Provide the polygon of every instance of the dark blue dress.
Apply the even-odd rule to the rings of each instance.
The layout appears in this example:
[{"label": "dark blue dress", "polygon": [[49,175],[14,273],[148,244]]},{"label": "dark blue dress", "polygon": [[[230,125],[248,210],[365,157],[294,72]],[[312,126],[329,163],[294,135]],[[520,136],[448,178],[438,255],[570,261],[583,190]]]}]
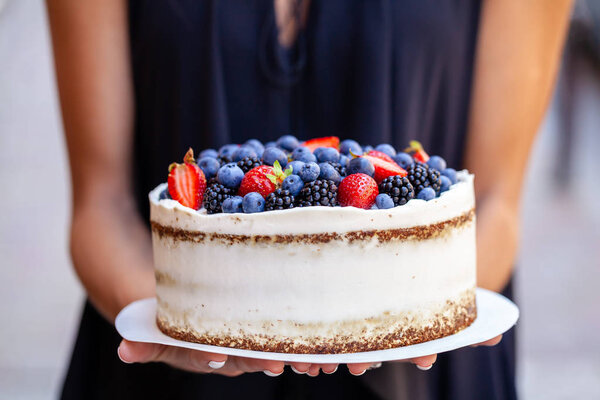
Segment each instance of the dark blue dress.
[{"label": "dark blue dress", "polygon": [[[130,0],[130,35],[136,106],[134,179],[140,214],[148,220],[147,193],[166,178],[168,164],[180,158],[191,145],[195,150],[242,142],[253,137],[266,141],[291,132],[301,139],[332,135],[355,139],[364,144],[390,143],[401,149],[411,139],[419,139],[430,153],[444,156],[450,166],[462,166],[480,0],[311,0],[306,26],[292,48],[282,48],[278,42],[272,0],[172,0],[158,1]],[[335,375],[312,378],[287,372],[275,379],[260,373],[233,378],[186,373],[161,364],[127,365],[120,362],[115,354],[120,338],[114,329],[87,302],[63,392],[63,398],[147,398],[366,399],[516,399],[514,376],[514,332],[508,332],[500,345],[493,348],[469,348],[440,355],[432,370],[424,372],[409,364],[389,363],[358,378],[350,375],[343,366]]]}]

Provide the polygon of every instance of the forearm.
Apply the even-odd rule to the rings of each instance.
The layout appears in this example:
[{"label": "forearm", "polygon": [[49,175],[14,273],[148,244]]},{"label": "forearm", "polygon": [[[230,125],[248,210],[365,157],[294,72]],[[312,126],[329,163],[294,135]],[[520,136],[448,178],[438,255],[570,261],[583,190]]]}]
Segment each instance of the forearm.
[{"label": "forearm", "polygon": [[522,183],[531,147],[549,101],[557,72],[571,5],[571,0],[518,0],[496,1],[487,0],[483,5],[478,43],[465,163],[466,167],[476,175],[475,185],[478,207],[478,285],[498,291],[502,289],[510,276],[517,252],[519,204]]}]

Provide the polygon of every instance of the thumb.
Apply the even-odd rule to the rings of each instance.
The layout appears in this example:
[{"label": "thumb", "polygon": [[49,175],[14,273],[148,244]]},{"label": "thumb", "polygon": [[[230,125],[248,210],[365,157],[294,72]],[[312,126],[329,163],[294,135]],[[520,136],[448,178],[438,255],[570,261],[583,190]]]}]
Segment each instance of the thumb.
[{"label": "thumb", "polygon": [[151,343],[133,342],[123,339],[117,350],[118,355],[121,360],[126,363],[130,363],[139,362],[143,363],[157,360],[160,354],[164,349],[165,346],[159,344]]}]

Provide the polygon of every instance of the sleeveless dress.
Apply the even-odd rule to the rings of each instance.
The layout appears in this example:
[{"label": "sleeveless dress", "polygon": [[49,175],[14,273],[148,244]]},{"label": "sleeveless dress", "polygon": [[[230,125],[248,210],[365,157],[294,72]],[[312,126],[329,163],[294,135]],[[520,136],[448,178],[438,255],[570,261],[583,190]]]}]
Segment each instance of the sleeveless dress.
[{"label": "sleeveless dress", "polygon": [[[355,139],[364,144],[390,143],[401,150],[411,138],[421,141],[430,154],[441,154],[451,166],[460,167],[463,156],[480,7],[480,0],[311,0],[306,25],[291,48],[284,48],[279,44],[272,0],[171,0],[160,1],[130,0],[130,34],[136,108],[134,170],[138,207],[144,221],[149,220],[147,193],[166,178],[168,164],[181,158],[189,146],[197,150],[258,138],[264,142],[291,132],[301,139],[332,135]],[[336,374],[312,378],[289,371],[274,379],[258,373],[232,378],[183,372],[162,364],[123,364],[116,353],[120,338],[113,326],[102,318],[90,303],[86,302],[79,332],[61,396],[65,399],[210,398],[290,399],[515,399],[515,331],[508,332],[499,346],[463,349],[439,355],[432,369],[425,372],[407,363],[388,363],[359,377],[352,377],[342,365]],[[512,296],[510,284],[503,294]]]}]

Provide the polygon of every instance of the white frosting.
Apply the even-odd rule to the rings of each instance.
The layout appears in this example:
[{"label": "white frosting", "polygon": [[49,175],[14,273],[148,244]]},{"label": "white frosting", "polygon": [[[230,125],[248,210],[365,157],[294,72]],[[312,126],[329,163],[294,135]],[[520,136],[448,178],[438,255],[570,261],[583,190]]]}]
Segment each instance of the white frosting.
[{"label": "white frosting", "polygon": [[215,233],[253,235],[302,234],[333,232],[339,233],[369,229],[385,230],[431,224],[447,220],[471,210],[475,203],[473,191],[473,176],[464,171],[457,173],[458,182],[438,198],[428,201],[416,199],[411,200],[405,205],[385,210],[365,210],[353,207],[313,207],[248,214],[221,214],[207,215],[204,209],[198,211],[188,208],[173,200],[158,200],[158,196],[166,188],[166,184],[161,184],[150,193],[151,213],[151,220],[165,226],[175,227],[185,230]]},{"label": "white frosting", "polygon": [[[230,244],[217,240],[200,242],[180,241],[153,233],[154,263],[158,273],[168,277],[168,282],[158,283],[159,312],[173,325],[184,325],[198,332],[241,331],[248,334],[264,333],[264,321],[292,321],[300,323],[328,323],[417,311],[427,323],[446,301],[456,299],[467,290],[475,287],[475,220],[439,236],[422,240],[391,241],[380,243],[377,238],[352,242],[340,239],[318,244],[303,243],[271,244],[248,242]],[[301,234],[383,230],[427,225],[448,220],[468,212],[474,207],[473,176],[462,170],[458,175],[460,181],[436,199],[429,201],[411,200],[406,205],[387,210],[364,210],[351,207],[313,207],[253,214],[224,214],[210,215],[187,208],[172,200],[158,200],[158,196],[165,186],[161,185],[150,193],[151,220],[162,225],[192,231],[227,234],[256,235]],[[282,335],[293,335],[294,331],[278,331]]]}]

